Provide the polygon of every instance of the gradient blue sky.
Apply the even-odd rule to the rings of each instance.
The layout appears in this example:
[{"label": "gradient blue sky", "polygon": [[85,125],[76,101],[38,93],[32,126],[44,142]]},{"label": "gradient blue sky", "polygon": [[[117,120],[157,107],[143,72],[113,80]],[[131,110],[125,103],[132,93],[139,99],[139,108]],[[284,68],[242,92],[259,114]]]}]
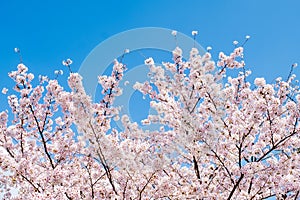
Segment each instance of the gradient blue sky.
[{"label": "gradient blue sky", "polygon": [[[130,29],[142,27],[160,27],[174,29],[190,36],[192,30],[199,30],[197,40],[203,47],[210,46],[214,47],[212,53],[215,57],[221,51],[229,52],[233,49],[232,40],[244,41],[245,35],[251,35],[251,39],[246,47],[246,64],[253,72],[253,76],[262,76],[271,81],[278,76],[287,76],[291,63],[300,62],[299,46],[300,42],[300,0],[281,1],[277,0],[225,0],[192,0],[181,1],[161,0],[143,1],[139,0],[123,1],[99,1],[94,0],[88,1],[79,0],[75,1],[66,0],[62,1],[57,0],[47,1],[30,0],[26,1],[16,0],[12,1],[0,1],[0,89],[11,86],[12,82],[7,77],[7,73],[15,69],[18,62],[18,56],[13,52],[14,47],[20,47],[24,63],[36,74],[52,74],[55,69],[63,68],[61,61],[67,58],[72,58],[74,71],[78,70],[84,59],[96,45],[113,35]],[[6,97],[0,93],[0,102],[5,101]]]}]

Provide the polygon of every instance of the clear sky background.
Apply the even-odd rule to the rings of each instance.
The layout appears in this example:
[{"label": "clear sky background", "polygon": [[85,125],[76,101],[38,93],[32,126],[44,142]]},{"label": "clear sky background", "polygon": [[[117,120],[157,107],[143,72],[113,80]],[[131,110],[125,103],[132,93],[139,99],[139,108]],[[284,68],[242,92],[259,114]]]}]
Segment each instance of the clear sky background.
[{"label": "clear sky background", "polygon": [[[50,75],[57,69],[64,68],[61,63],[62,60],[70,57],[74,61],[72,67],[74,71],[78,70],[84,59],[96,45],[117,33],[135,28],[148,27],[160,27],[172,29],[190,35],[192,30],[199,30],[197,41],[204,47],[209,46],[213,47],[212,53],[216,59],[220,50],[229,53],[233,48],[232,41],[237,40],[243,42],[245,35],[251,35],[251,40],[247,44],[245,53],[247,67],[252,70],[253,76],[266,77],[269,82],[278,76],[287,76],[290,66],[295,62],[300,62],[299,46],[300,42],[300,0],[287,0],[283,1],[275,0],[209,0],[187,0],[183,1],[159,0],[146,1],[138,0],[118,0],[105,1],[97,0],[84,1],[80,0],[61,0],[41,1],[33,0],[23,1],[19,0],[7,1],[2,0],[0,5],[0,88],[12,86],[12,81],[6,77],[9,71],[14,70],[19,61],[18,56],[13,52],[14,47],[20,47],[24,63],[36,74]],[[0,93],[1,106],[7,98]]]}]

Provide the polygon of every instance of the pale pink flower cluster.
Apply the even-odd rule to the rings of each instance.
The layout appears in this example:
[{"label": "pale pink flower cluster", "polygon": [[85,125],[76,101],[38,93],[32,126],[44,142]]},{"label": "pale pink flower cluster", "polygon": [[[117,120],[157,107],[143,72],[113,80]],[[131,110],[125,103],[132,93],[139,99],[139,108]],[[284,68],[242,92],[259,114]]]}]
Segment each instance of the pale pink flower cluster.
[{"label": "pale pink flower cluster", "polygon": [[192,31],[192,35],[194,36],[198,35],[198,31]]},{"label": "pale pink flower cluster", "polygon": [[[35,86],[31,85],[34,77],[23,64],[19,64],[16,70],[8,74],[15,82],[15,93],[8,96],[9,111],[0,112],[0,186],[5,199],[265,199],[273,196],[279,199],[299,199],[300,183],[299,175],[300,169],[300,139],[299,135],[300,95],[293,76],[287,81],[278,78],[274,84],[268,84],[264,78],[255,78],[253,87],[247,80],[250,72],[245,70],[236,77],[223,78],[229,68],[238,70],[246,64],[242,61],[244,48],[238,47],[228,56],[220,52],[218,69],[209,52],[201,56],[196,48],[191,49],[189,61],[183,61],[181,48],[177,47],[173,52],[173,62],[157,66],[151,58],[145,61],[149,69],[149,80],[142,83],[136,83],[133,87],[151,98],[150,106],[157,111],[145,119],[140,122],[132,122],[127,115],[119,116],[119,108],[114,107],[114,100],[123,92],[119,84],[127,67],[115,60],[111,76],[99,76],[98,82],[103,88],[100,102],[92,102],[91,97],[86,94],[82,82],[82,77],[77,73],[70,73],[68,80],[69,90],[65,90],[56,79],[52,80],[40,75],[40,82]],[[111,119],[119,120],[121,118],[124,129],[118,131],[112,127]],[[144,128],[155,123],[160,128],[151,131]],[[9,188],[17,188],[19,195],[14,198]]]},{"label": "pale pink flower cluster", "polygon": [[177,65],[181,63],[182,61],[182,50],[178,47],[176,47],[174,51],[173,49],[173,59],[174,61]]},{"label": "pale pink flower cluster", "polygon": [[173,36],[176,36],[177,35],[177,31],[174,30],[171,32]]},{"label": "pale pink flower cluster", "polygon": [[219,60],[217,64],[220,68],[221,66],[224,72],[226,68],[230,68],[231,69],[244,67],[245,65],[244,61],[238,58],[243,58],[243,47],[238,47],[236,48],[235,48],[234,52],[227,56],[222,52],[219,53]]},{"label": "pale pink flower cluster", "polygon": [[265,86],[266,82],[264,78],[257,78],[254,80],[254,84],[257,86],[258,86],[262,87]]},{"label": "pale pink flower cluster", "polygon": [[8,89],[7,88],[3,88],[2,90],[2,94],[6,94],[8,91]]},{"label": "pale pink flower cluster", "polygon": [[151,57],[147,59],[146,58],[145,63],[147,65],[153,65],[154,63],[153,57],[152,59]]},{"label": "pale pink flower cluster", "polygon": [[62,63],[64,66],[68,66],[72,64],[74,62],[69,58],[67,59],[62,61]]}]

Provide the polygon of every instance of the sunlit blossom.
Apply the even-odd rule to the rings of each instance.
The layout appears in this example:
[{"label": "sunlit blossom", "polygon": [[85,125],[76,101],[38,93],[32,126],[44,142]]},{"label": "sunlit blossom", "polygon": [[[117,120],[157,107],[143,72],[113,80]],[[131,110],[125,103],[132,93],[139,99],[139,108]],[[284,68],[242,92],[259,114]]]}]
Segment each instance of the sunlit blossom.
[{"label": "sunlit blossom", "polygon": [[295,69],[298,65],[298,63],[295,63],[292,65]]},{"label": "sunlit blossom", "polygon": [[145,60],[145,64],[149,65],[153,65],[154,63],[154,61],[152,57],[149,58]]},{"label": "sunlit blossom", "polygon": [[15,49],[14,47],[14,52],[17,53],[21,52],[20,51],[20,49],[16,47]]},{"label": "sunlit blossom", "polygon": [[256,78],[254,81],[255,85],[259,86],[263,86],[267,83],[266,82],[264,78]]},{"label": "sunlit blossom", "polygon": [[[14,199],[159,199],[164,198],[183,199],[265,199],[270,197],[298,199],[300,181],[298,177],[300,168],[299,149],[300,141],[299,136],[300,96],[295,75],[291,74],[287,81],[283,78],[278,78],[270,84],[262,77],[248,78],[252,72],[245,68],[243,44],[228,54],[223,52],[213,61],[209,46],[203,54],[195,47],[190,50],[189,58],[184,58],[182,49],[178,47],[173,50],[170,62],[163,62],[161,66],[156,65],[151,57],[145,60],[147,67],[149,80],[134,83],[133,88],[139,92],[142,104],[148,102],[152,112],[137,117],[142,121],[135,121],[132,116],[124,114],[124,107],[115,105],[115,99],[122,95],[123,79],[125,75],[126,65],[114,59],[111,74],[99,74],[98,79],[100,90],[95,102],[85,90],[82,76],[78,73],[70,73],[65,86],[56,77],[52,79],[40,75],[37,84],[33,80],[34,76],[23,63],[8,75],[14,83],[14,93],[7,96],[9,110],[0,112],[0,167],[2,171],[0,182],[5,199],[13,199],[8,187],[17,187],[18,193]],[[68,59],[62,63],[69,68],[73,61]],[[63,74],[62,70],[54,70],[55,75]],[[6,94],[8,89],[3,88],[2,93]],[[124,85],[128,85],[130,80],[125,80]],[[142,107],[135,102],[136,109]],[[233,75],[225,78],[227,74]]]},{"label": "sunlit blossom", "polygon": [[74,62],[72,60],[68,58],[67,60],[63,60],[62,63],[64,66],[69,66]]},{"label": "sunlit blossom", "polygon": [[8,91],[8,89],[7,88],[3,88],[2,90],[2,94],[6,94]]},{"label": "sunlit blossom", "polygon": [[194,36],[198,35],[198,31],[192,31],[192,35]]}]

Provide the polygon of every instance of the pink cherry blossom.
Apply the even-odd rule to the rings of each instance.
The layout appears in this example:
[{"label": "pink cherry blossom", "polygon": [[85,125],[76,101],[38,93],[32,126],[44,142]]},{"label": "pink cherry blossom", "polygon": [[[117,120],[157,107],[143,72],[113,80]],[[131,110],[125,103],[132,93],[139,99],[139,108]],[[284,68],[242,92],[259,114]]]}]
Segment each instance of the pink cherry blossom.
[{"label": "pink cherry blossom", "polygon": [[[94,102],[84,89],[81,75],[70,70],[67,89],[63,88],[59,80],[41,76],[35,85],[34,76],[24,64],[19,64],[16,71],[9,73],[9,77],[15,82],[14,92],[7,97],[10,110],[0,112],[0,187],[4,199],[230,199],[266,199],[272,197],[279,199],[298,199],[300,191],[300,158],[299,154],[300,140],[299,134],[300,96],[295,77],[291,74],[286,82],[280,78],[270,84],[263,78],[255,78],[253,83],[248,81],[251,72],[245,69],[246,65],[243,59],[244,53],[243,47],[236,47],[231,54],[220,53],[216,62],[208,51],[202,56],[196,48],[191,49],[189,59],[184,62],[182,49],[176,47],[173,52],[173,62],[167,62],[158,67],[150,57],[145,62],[149,70],[149,80],[135,83],[133,87],[151,99],[150,106],[156,111],[139,122],[131,121],[129,116],[121,114],[120,108],[114,106],[114,100],[123,94],[120,82],[125,74],[126,66],[115,59],[111,75],[99,75],[98,80],[101,87],[100,101]],[[124,129],[116,129],[112,120],[121,120]],[[225,78],[228,70],[235,70],[239,72],[237,76]],[[154,130],[147,130],[148,126],[155,124],[159,127]],[[10,189],[14,188],[19,192],[15,197]],[[70,68],[71,60],[63,63]]]},{"label": "pink cherry blossom", "polygon": [[3,94],[5,94],[9,91],[8,90],[7,88],[3,88],[2,91]]}]

